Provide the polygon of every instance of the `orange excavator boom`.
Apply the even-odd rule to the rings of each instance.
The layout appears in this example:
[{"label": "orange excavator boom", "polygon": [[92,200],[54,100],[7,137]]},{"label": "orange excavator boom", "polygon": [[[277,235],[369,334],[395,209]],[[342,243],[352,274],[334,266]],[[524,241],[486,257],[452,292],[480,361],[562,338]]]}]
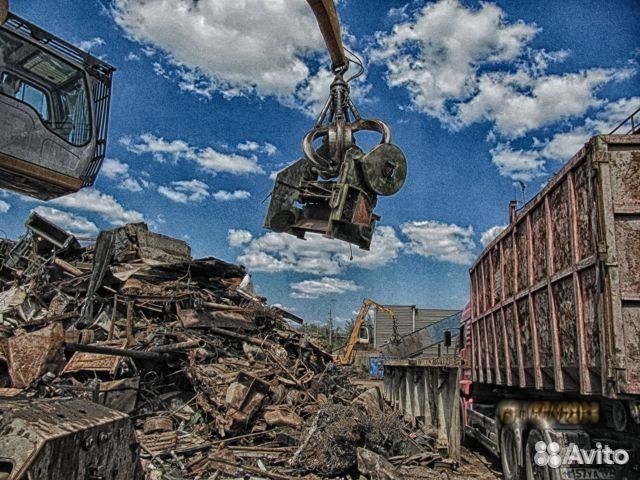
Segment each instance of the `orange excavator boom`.
[{"label": "orange excavator boom", "polygon": [[0,25],[4,24],[8,16],[8,0],[0,0]]},{"label": "orange excavator boom", "polygon": [[334,362],[339,365],[350,365],[354,363],[356,356],[356,346],[358,345],[360,336],[360,331],[365,324],[367,314],[372,308],[378,311],[384,312],[391,316],[395,324],[396,315],[392,310],[369,299],[364,299],[356,321],[354,325],[349,338],[343,350],[334,357]]}]

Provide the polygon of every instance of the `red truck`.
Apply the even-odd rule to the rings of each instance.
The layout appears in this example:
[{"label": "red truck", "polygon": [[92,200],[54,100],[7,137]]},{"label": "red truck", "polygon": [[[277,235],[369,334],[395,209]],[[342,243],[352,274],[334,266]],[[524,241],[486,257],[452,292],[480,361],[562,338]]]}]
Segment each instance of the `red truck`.
[{"label": "red truck", "polygon": [[511,205],[509,226],[484,250],[470,270],[471,284],[470,304],[462,318],[460,417],[463,439],[472,437],[500,457],[505,480],[576,480],[581,479],[640,480],[640,134],[595,136],[519,212]]}]

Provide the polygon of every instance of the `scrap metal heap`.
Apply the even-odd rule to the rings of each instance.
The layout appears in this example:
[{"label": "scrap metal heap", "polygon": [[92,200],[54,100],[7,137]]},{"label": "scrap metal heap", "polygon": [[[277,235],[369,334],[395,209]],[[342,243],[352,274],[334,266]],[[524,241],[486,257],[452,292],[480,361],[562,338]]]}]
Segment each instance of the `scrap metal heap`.
[{"label": "scrap metal heap", "polygon": [[[110,478],[114,479],[239,478],[355,478],[381,468],[389,472],[388,478],[440,478],[427,466],[441,459],[433,450],[434,439],[420,431],[416,434],[384,406],[378,389],[360,394],[348,381],[349,369],[336,369],[327,352],[286,323],[301,320],[257,296],[245,268],[213,258],[193,259],[187,243],[151,232],[142,223],[100,233],[96,241],[86,244],[34,213],[26,220],[27,234],[16,242],[0,239],[0,479],[19,479],[27,471],[30,478]],[[52,462],[56,450],[75,457],[74,449],[82,449],[82,467],[76,462]]]}]

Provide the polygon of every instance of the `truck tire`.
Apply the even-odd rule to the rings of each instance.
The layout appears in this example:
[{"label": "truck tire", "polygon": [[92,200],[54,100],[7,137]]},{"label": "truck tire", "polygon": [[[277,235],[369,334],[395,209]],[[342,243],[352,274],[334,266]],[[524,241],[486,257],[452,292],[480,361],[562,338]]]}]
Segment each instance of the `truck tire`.
[{"label": "truck tire", "polygon": [[540,466],[535,463],[534,459],[537,452],[535,447],[538,442],[546,442],[544,437],[541,431],[537,429],[532,429],[528,436],[525,448],[525,457],[524,461],[525,465],[526,480],[553,480],[551,469],[547,466]]},{"label": "truck tire", "polygon": [[500,458],[504,480],[525,480],[522,464],[519,458],[519,453],[518,445],[519,437],[515,430],[508,428],[500,429],[500,446]]}]

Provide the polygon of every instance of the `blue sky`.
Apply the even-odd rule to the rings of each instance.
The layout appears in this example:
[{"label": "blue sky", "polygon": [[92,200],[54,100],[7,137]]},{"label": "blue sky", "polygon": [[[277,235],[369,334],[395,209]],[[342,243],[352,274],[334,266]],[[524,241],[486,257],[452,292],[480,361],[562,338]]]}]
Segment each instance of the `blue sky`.
[{"label": "blue sky", "polygon": [[377,211],[382,218],[370,252],[352,251],[345,243],[314,237],[305,242],[263,230],[262,224],[272,183],[271,174],[300,157],[300,141],[328,93],[329,76],[321,37],[305,0],[211,0],[83,1],[11,0],[13,12],[90,51],[116,66],[108,147],[108,160],[94,188],[47,204],[4,193],[0,197],[0,227],[11,238],[23,233],[23,221],[33,208],[81,235],[95,235],[97,230],[143,219],[161,233],[189,240],[196,256],[211,255],[248,266],[260,293],[312,321],[325,321],[331,298],[339,319],[349,318],[365,295],[383,303],[405,303],[428,307],[463,308],[468,296],[468,267],[487,240],[507,221],[507,203],[520,193],[514,184],[523,180],[529,199],[591,134],[607,131],[640,104],[638,74],[640,13],[634,1],[440,1],[340,0],[339,12],[347,31],[347,44],[366,60],[367,74],[352,90],[362,115],[382,118],[392,126],[395,143],[404,149],[410,166],[406,187],[394,197],[380,199]]}]

